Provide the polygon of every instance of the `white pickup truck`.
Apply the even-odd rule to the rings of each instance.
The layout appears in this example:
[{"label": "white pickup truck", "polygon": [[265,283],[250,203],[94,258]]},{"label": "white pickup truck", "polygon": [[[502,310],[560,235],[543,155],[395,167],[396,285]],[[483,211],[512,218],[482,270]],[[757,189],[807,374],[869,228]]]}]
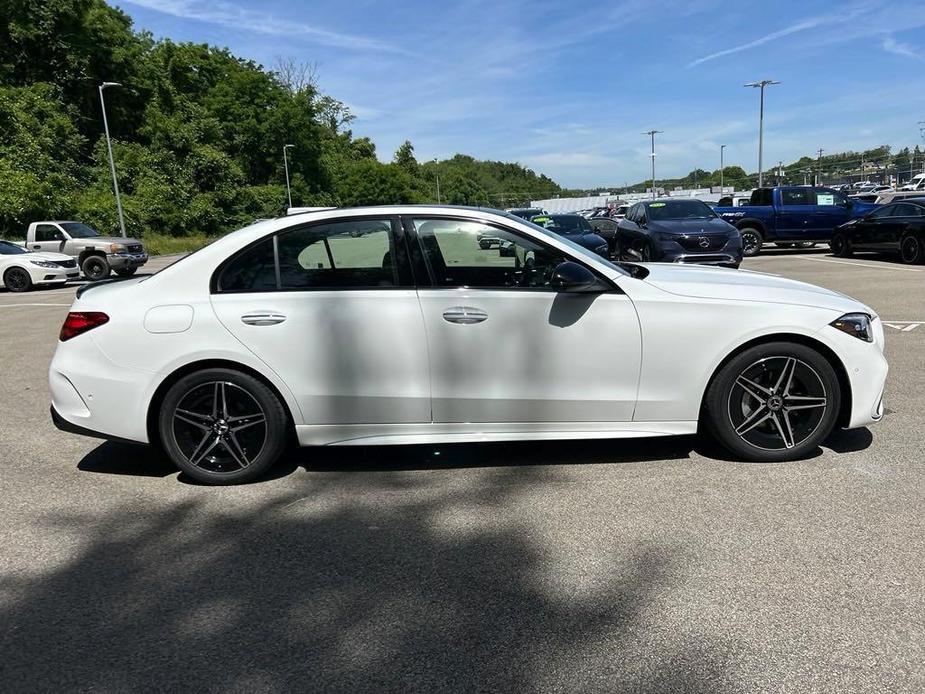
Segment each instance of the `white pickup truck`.
[{"label": "white pickup truck", "polygon": [[31,223],[28,228],[26,241],[23,246],[30,251],[41,251],[61,253],[75,258],[86,278],[95,281],[108,277],[111,271],[122,277],[128,277],[134,274],[138,268],[147,262],[148,257],[141,242],[131,238],[103,236],[86,224],[72,221],[43,221]]}]

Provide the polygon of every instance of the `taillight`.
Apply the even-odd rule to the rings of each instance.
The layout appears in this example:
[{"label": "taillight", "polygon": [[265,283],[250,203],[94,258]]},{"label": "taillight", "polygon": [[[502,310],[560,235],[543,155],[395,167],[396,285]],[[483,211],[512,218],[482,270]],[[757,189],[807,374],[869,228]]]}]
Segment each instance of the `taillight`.
[{"label": "taillight", "polygon": [[101,312],[69,312],[62,326],[59,336],[59,340],[63,342],[108,322],[110,317],[106,314]]}]

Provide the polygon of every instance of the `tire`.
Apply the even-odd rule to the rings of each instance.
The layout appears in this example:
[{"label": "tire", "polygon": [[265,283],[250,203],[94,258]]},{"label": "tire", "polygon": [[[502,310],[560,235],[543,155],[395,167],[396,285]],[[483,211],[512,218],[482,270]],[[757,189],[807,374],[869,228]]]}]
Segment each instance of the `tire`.
[{"label": "tire", "polygon": [[742,238],[743,248],[743,257],[753,257],[758,255],[761,251],[762,246],[764,242],[763,236],[759,230],[753,227],[744,227],[739,230]]},{"label": "tire", "polygon": [[92,255],[85,258],[81,264],[81,268],[86,279],[93,281],[105,279],[109,277],[111,268],[107,260],[102,256]]},{"label": "tire", "polygon": [[841,403],[840,385],[833,367],[820,353],[808,346],[789,342],[774,342],[749,348],[729,360],[714,377],[705,395],[704,424],[722,446],[743,460],[759,462],[778,462],[799,459],[814,451],[829,434],[836,423]]},{"label": "tire", "polygon": [[30,274],[24,268],[14,267],[9,269],[4,273],[3,282],[6,288],[12,292],[25,292],[31,290],[33,284]]},{"label": "tire", "polygon": [[130,268],[122,268],[115,270],[117,276],[125,278],[133,276],[136,272],[138,268],[136,267],[132,267]]},{"label": "tire", "polygon": [[642,247],[640,251],[640,262],[652,262],[652,253],[651,248],[649,244],[644,242]]},{"label": "tire", "polygon": [[289,436],[288,417],[282,404],[272,390],[255,377],[232,369],[213,368],[198,371],[183,377],[170,387],[162,401],[158,417],[158,433],[164,449],[178,468],[197,481],[211,485],[238,484],[253,481],[265,473],[279,458],[285,450]]},{"label": "tire", "polygon": [[923,248],[923,239],[914,234],[910,233],[902,237],[900,243],[900,256],[903,263],[910,264],[920,264],[925,262],[925,248]]},{"label": "tire", "polygon": [[850,239],[847,236],[844,232],[835,231],[829,245],[833,255],[837,257],[848,257],[852,255],[853,251]]}]

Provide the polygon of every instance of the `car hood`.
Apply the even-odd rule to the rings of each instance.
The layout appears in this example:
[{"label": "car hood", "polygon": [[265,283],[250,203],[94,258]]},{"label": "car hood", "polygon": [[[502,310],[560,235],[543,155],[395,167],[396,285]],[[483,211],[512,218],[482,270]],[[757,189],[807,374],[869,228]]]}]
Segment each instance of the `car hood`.
[{"label": "car hood", "polygon": [[28,260],[41,260],[59,262],[73,260],[72,256],[55,252],[38,251],[13,257],[21,257]]},{"label": "car hood", "polygon": [[668,233],[686,235],[728,233],[735,228],[724,220],[717,218],[711,219],[682,219],[650,221],[648,227],[652,231],[663,233]]},{"label": "car hood", "polygon": [[101,236],[99,237],[94,237],[87,239],[74,239],[75,242],[109,243],[116,243],[126,245],[143,244],[140,240],[133,238],[127,238],[111,236]]},{"label": "car hood", "polygon": [[662,290],[676,295],[709,299],[746,301],[811,306],[844,313],[861,311],[876,315],[871,309],[851,297],[811,284],[774,275],[749,271],[720,268],[662,263],[651,263],[643,265],[649,272],[644,281]]}]

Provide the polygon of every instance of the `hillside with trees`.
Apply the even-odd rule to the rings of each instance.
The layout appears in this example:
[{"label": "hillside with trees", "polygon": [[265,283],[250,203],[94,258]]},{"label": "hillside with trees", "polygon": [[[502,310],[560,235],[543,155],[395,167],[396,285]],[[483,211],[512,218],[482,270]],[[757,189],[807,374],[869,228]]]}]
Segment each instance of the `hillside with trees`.
[{"label": "hillside with trees", "polygon": [[440,162],[417,163],[411,143],[407,141],[387,164],[379,161],[374,143],[353,133],[350,109],[320,90],[311,68],[284,59],[272,70],[213,46],[154,39],[149,33],[135,31],[128,15],[100,0],[5,0],[5,22],[0,25],[0,193],[0,235],[18,236],[31,220],[73,217],[110,233],[118,228],[97,86],[105,80],[122,84],[104,92],[127,227],[130,234],[217,235],[260,218],[283,214],[287,203],[281,147],[292,143],[290,167],[293,205],[355,205],[435,201],[438,176],[442,203],[503,206],[560,193],[557,183],[517,164],[477,160],[461,154]]}]

